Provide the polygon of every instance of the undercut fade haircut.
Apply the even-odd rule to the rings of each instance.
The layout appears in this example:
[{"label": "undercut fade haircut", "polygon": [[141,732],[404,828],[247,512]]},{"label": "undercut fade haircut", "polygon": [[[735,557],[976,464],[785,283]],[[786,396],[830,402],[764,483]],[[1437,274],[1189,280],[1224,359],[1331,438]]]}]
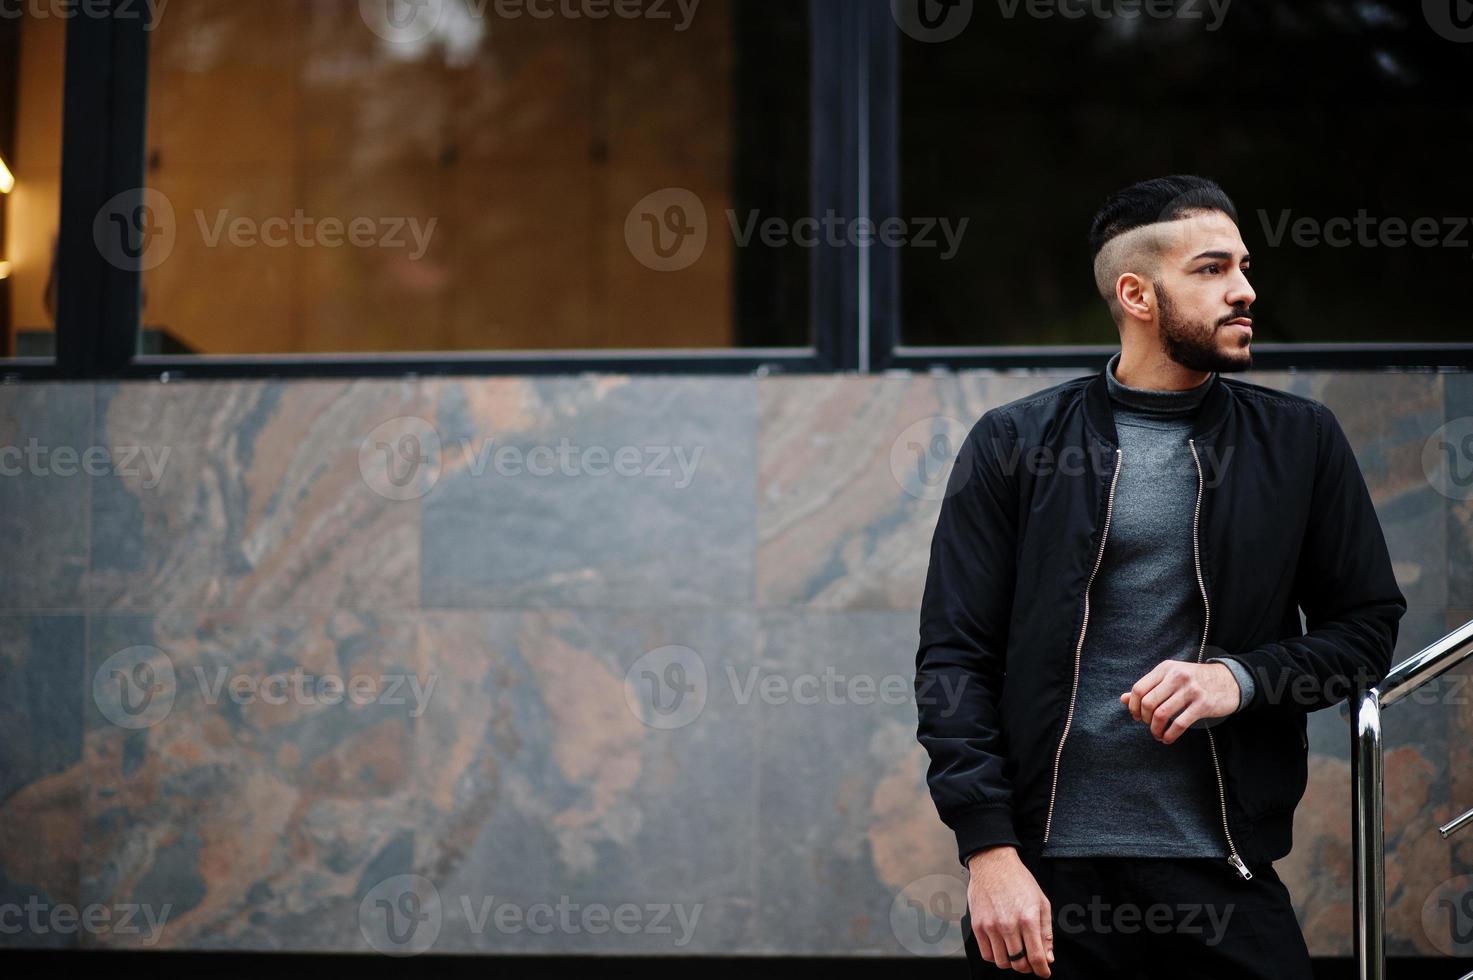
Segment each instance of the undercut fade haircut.
[{"label": "undercut fade haircut", "polygon": [[1204,211],[1222,211],[1237,225],[1238,217],[1234,204],[1218,184],[1209,179],[1193,175],[1172,175],[1142,181],[1116,192],[1109,197],[1094,217],[1089,234],[1091,257],[1096,256],[1110,240],[1133,229],[1158,222],[1173,221]]},{"label": "undercut fade haircut", "polygon": [[1116,285],[1122,273],[1131,272],[1153,282],[1158,278],[1161,257],[1168,245],[1167,223],[1212,212],[1222,212],[1237,225],[1238,218],[1235,206],[1218,184],[1209,179],[1192,175],[1172,175],[1142,181],[1112,194],[1094,216],[1089,235],[1096,287],[1118,326],[1122,326],[1124,314],[1116,294]]}]

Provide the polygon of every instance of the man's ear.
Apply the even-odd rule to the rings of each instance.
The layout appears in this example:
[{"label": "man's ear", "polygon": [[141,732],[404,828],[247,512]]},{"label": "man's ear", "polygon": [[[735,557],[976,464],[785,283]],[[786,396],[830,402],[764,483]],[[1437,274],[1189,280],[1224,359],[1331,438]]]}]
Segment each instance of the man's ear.
[{"label": "man's ear", "polygon": [[1150,320],[1154,305],[1154,298],[1149,285],[1138,274],[1126,272],[1121,274],[1116,283],[1116,296],[1122,310],[1127,316],[1146,321]]}]

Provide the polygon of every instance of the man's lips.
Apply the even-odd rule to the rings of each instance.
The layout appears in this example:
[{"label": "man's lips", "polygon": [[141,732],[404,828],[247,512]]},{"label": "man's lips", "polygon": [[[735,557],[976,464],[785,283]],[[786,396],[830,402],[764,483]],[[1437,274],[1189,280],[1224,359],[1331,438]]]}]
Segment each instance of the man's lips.
[{"label": "man's lips", "polygon": [[1252,323],[1251,319],[1239,317],[1228,321],[1227,325],[1239,325],[1252,329]]}]

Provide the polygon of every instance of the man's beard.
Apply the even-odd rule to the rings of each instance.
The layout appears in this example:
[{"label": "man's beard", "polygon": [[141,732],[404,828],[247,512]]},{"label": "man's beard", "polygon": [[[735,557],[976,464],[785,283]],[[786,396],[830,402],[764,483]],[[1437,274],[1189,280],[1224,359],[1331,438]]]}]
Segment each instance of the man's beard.
[{"label": "man's beard", "polygon": [[[1160,333],[1163,352],[1173,361],[1191,370],[1206,372],[1234,372],[1248,370],[1252,367],[1251,348],[1244,347],[1225,352],[1217,344],[1217,332],[1221,322],[1202,324],[1181,317],[1160,283],[1153,283],[1158,299],[1160,315]],[[1227,319],[1243,316],[1251,318],[1249,308],[1244,306],[1236,309]]]}]

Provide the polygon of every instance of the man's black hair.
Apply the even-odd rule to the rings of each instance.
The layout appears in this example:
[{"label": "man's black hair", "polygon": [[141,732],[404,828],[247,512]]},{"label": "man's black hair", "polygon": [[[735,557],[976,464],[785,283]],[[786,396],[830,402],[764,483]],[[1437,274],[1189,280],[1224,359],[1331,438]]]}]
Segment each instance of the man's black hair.
[{"label": "man's black hair", "polygon": [[1236,224],[1238,220],[1234,204],[1218,184],[1209,179],[1193,175],[1172,175],[1142,181],[1118,191],[1109,197],[1094,217],[1089,236],[1092,257],[1097,256],[1106,243],[1118,235],[1142,226],[1159,222],[1177,220],[1191,213],[1206,210],[1223,211]]}]

